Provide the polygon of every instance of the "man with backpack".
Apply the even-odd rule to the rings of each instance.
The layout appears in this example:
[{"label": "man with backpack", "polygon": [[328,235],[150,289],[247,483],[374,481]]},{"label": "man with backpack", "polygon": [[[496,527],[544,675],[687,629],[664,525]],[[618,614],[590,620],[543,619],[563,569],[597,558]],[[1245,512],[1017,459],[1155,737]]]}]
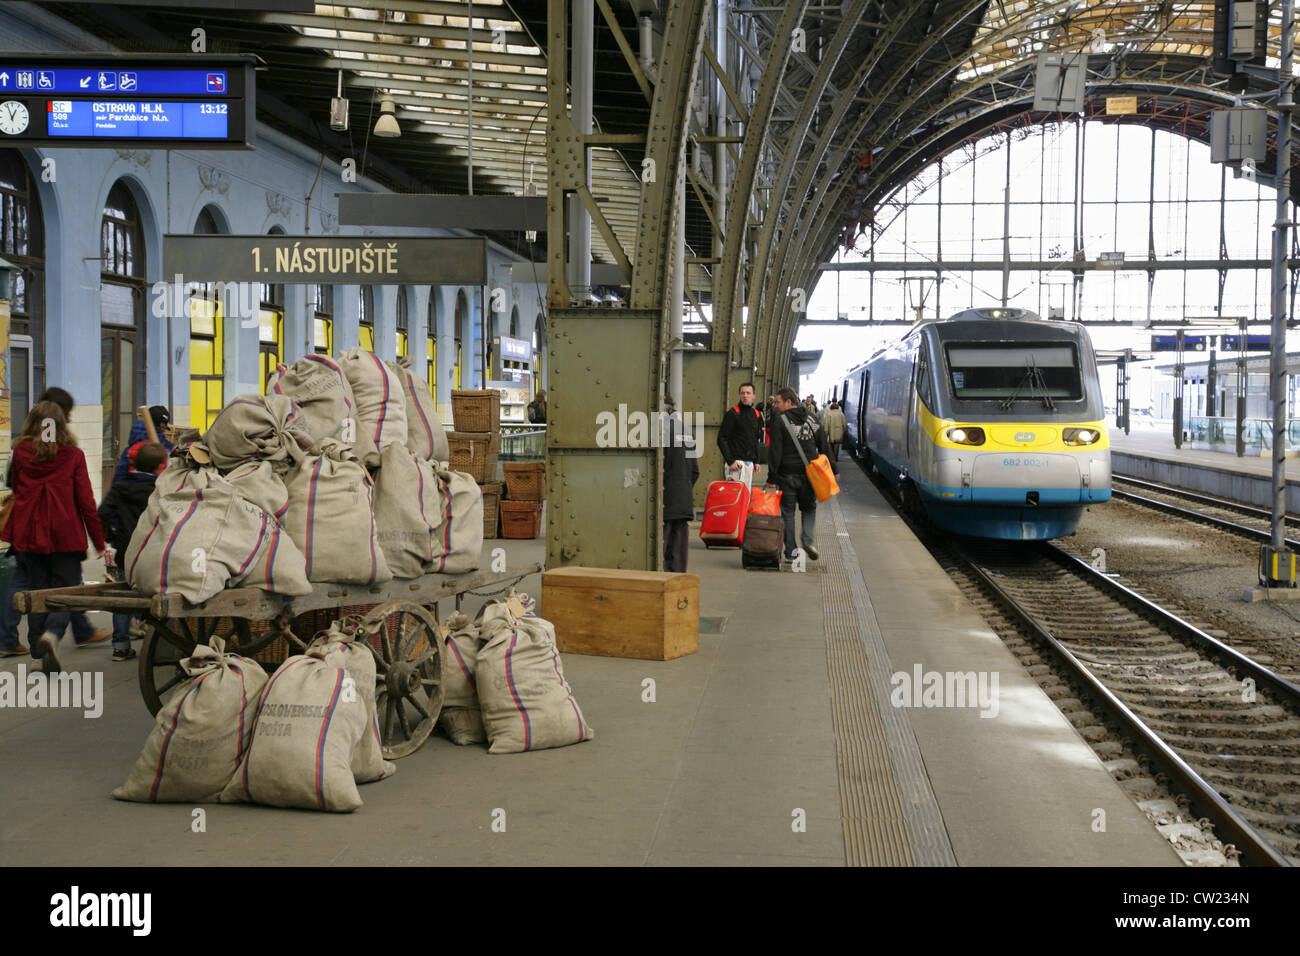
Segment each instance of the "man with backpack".
[{"label": "man with backpack", "polygon": [[720,425],[717,442],[726,466],[725,478],[740,482],[748,488],[752,483],[753,475],[767,459],[767,442],[763,415],[754,405],[755,388],[752,382],[746,382],[739,387],[739,403],[727,410]]},{"label": "man with backpack", "polygon": [[[114,549],[117,555],[125,556],[133,532],[153,492],[156,478],[166,467],[168,459],[167,449],[161,443],[144,441],[128,450],[131,469],[111,485],[98,510],[107,541]],[[118,662],[134,659],[137,655],[130,645],[130,626],[133,615],[113,613],[112,660]],[[118,581],[125,580],[123,569],[118,564],[109,573]]]},{"label": "man with backpack", "polygon": [[[802,523],[800,538],[803,550],[811,560],[818,560],[819,554],[813,544],[815,529],[817,498],[814,490],[806,475],[805,459],[812,462],[819,454],[830,454],[825,430],[817,419],[800,401],[796,391],[787,387],[779,392],[774,406],[777,413],[771,432],[769,481],[782,490],[781,511],[785,526],[784,554],[788,561],[795,558],[795,509],[797,503]],[[838,475],[838,470],[832,459],[832,470]]]}]

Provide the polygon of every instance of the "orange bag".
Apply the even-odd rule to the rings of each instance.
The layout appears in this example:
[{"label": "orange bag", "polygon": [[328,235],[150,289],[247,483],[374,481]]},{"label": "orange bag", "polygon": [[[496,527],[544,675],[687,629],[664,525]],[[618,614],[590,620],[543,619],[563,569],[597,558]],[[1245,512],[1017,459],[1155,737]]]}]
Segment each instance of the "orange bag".
[{"label": "orange bag", "polygon": [[839,486],[830,462],[826,455],[820,454],[810,462],[801,445],[796,432],[789,420],[781,417],[798,453],[805,465],[805,473],[813,489],[819,503],[824,502],[839,493]]},{"label": "orange bag", "polygon": [[771,491],[761,488],[754,488],[751,492],[750,504],[748,514],[753,515],[761,515],[780,516],[780,504],[782,492],[779,490]]},{"label": "orange bag", "polygon": [[824,502],[839,493],[839,485],[826,455],[819,455],[816,459],[806,465],[806,475],[819,502]]}]

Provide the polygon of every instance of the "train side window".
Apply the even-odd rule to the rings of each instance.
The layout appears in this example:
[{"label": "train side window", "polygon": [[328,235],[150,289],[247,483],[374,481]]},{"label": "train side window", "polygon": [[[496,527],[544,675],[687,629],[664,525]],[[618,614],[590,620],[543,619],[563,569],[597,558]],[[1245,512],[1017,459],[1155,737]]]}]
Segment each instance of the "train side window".
[{"label": "train side window", "polygon": [[915,377],[917,394],[926,407],[930,409],[934,407],[931,379],[929,351],[926,342],[922,341],[918,349],[916,362]]}]

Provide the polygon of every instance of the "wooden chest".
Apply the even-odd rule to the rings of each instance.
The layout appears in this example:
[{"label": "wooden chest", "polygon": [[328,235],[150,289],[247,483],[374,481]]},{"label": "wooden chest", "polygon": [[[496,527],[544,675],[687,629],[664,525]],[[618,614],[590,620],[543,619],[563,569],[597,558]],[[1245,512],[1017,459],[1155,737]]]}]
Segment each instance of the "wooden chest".
[{"label": "wooden chest", "polygon": [[577,567],[566,567],[543,572],[541,615],[555,626],[558,649],[571,653],[667,661],[699,650],[699,576],[692,574]]}]

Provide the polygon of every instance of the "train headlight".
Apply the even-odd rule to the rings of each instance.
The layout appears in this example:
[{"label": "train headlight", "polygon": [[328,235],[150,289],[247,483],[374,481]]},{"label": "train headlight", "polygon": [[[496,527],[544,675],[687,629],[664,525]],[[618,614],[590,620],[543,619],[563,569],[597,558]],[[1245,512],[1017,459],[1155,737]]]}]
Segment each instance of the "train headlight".
[{"label": "train headlight", "polygon": [[1067,428],[1063,430],[1064,444],[1072,446],[1086,446],[1096,443],[1101,437],[1101,430],[1092,428]]},{"label": "train headlight", "polygon": [[945,436],[948,441],[958,444],[976,446],[984,444],[985,434],[983,428],[971,426],[960,426],[947,429]]}]

